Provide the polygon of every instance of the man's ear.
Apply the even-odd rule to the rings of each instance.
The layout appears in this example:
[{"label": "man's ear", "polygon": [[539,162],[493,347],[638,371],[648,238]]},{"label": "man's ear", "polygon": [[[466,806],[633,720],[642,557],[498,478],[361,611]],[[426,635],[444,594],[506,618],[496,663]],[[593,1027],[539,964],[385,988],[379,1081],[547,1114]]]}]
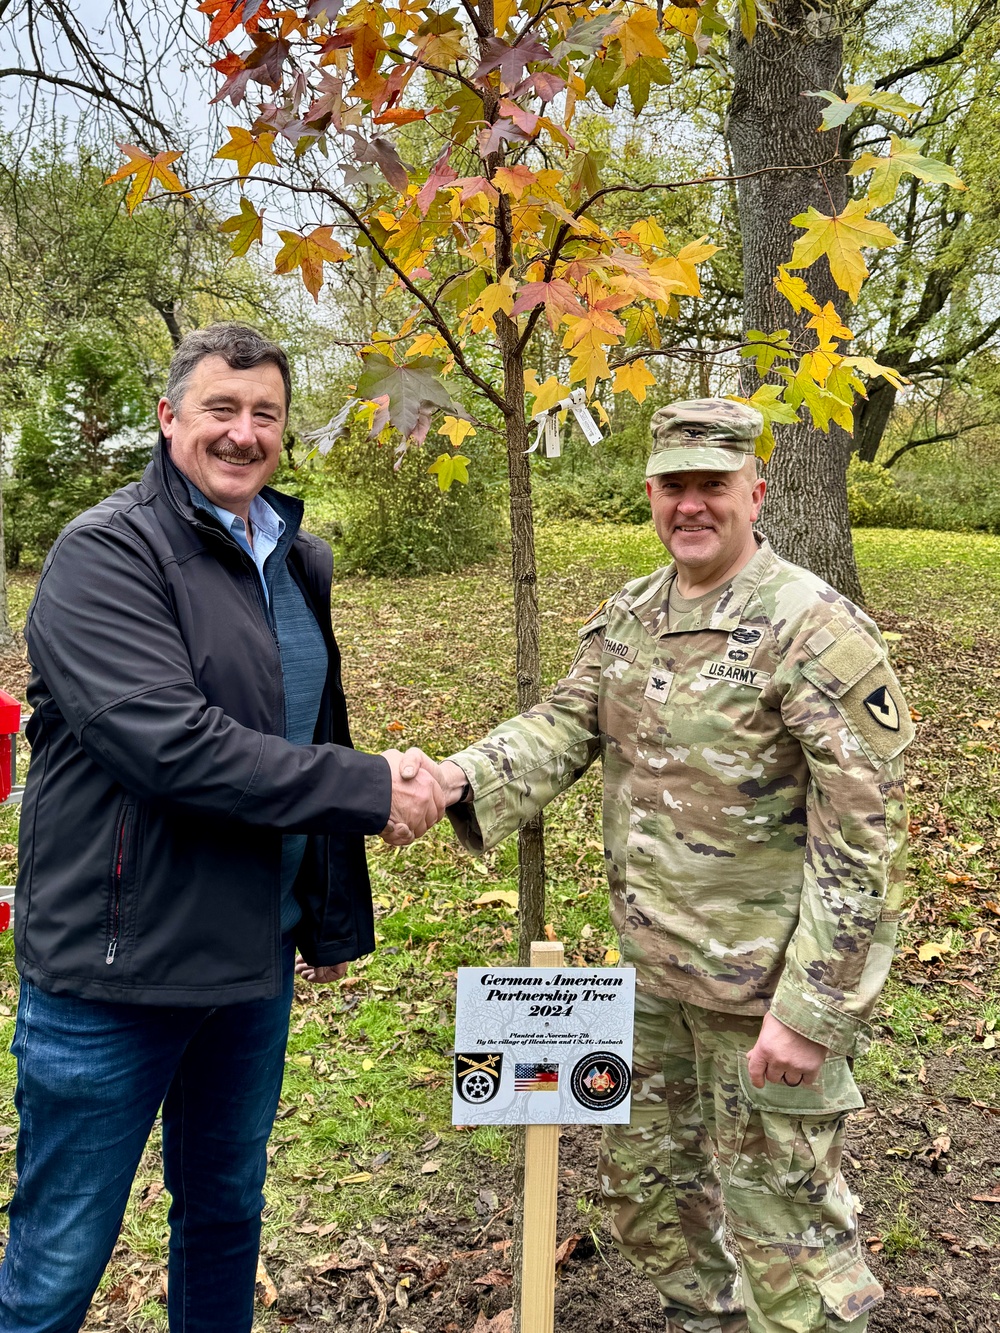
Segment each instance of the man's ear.
[{"label": "man's ear", "polygon": [[160,427],[168,442],[172,438],[173,423],[175,419],[175,414],[169,401],[165,398],[161,398],[158,403],[157,408],[157,415]]},{"label": "man's ear", "polygon": [[753,485],[751,494],[753,508],[752,521],[756,521],[767,489],[767,484],[764,478],[758,478]]},{"label": "man's ear", "polygon": [[652,483],[650,479],[646,479],[645,486],[647,497],[651,502],[652,490]]}]

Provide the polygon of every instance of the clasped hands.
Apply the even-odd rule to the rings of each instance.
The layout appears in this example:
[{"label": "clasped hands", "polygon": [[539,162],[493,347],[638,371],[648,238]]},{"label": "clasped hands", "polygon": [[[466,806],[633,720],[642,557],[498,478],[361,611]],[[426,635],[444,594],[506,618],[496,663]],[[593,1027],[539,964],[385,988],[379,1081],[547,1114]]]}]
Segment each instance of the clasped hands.
[{"label": "clasped hands", "polygon": [[447,807],[460,799],[466,783],[464,772],[452,761],[434,762],[420,748],[412,747],[404,753],[392,748],[381,753],[389,764],[392,776],[392,792],[389,821],[380,836],[391,846],[406,846],[422,836],[443,817]]}]

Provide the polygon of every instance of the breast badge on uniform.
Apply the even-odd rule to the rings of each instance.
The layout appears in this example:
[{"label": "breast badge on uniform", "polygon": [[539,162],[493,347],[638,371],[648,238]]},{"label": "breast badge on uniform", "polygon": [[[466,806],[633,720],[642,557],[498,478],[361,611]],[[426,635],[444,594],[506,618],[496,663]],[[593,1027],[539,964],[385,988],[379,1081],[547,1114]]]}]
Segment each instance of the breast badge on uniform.
[{"label": "breast badge on uniform", "polygon": [[742,625],[732,631],[729,637],[730,645],[756,646],[761,640],[764,632],[762,628]]},{"label": "breast badge on uniform", "polygon": [[663,703],[667,700],[673,679],[673,673],[654,668],[650,674],[645,693],[645,698],[653,702]]},{"label": "breast badge on uniform", "polygon": [[492,1100],[499,1090],[503,1057],[503,1052],[486,1055],[482,1053],[463,1054],[455,1053],[455,1087],[460,1098],[468,1103],[483,1104]]},{"label": "breast badge on uniform", "polygon": [[899,712],[895,702],[885,685],[880,685],[863,699],[864,706],[879,725],[893,731],[898,731],[900,724]]}]

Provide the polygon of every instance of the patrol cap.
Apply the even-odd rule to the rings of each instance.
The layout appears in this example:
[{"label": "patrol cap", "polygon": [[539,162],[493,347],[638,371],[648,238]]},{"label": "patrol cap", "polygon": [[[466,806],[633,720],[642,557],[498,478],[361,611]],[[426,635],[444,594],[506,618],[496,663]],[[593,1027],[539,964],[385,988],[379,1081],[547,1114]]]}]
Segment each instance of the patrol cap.
[{"label": "patrol cap", "polygon": [[755,442],[763,428],[763,418],[756,409],[746,404],[726,399],[707,398],[677,402],[657,409],[651,418],[652,448],[646,471],[646,477],[681,471],[737,471],[755,451]]}]

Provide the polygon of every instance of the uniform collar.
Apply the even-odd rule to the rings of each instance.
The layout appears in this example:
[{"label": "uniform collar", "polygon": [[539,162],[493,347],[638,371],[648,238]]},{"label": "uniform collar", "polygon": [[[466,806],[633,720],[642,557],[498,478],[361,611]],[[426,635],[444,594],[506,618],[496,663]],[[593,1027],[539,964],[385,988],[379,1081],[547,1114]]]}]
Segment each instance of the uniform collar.
[{"label": "uniform collar", "polygon": [[746,607],[776,556],[766,539],[758,537],[758,550],[723,590],[708,618],[699,607],[679,618],[679,624],[668,632],[668,600],[676,575],[676,565],[672,562],[654,576],[648,589],[629,608],[654,638],[668,633],[691,632],[706,629],[730,632],[740,624]]}]

